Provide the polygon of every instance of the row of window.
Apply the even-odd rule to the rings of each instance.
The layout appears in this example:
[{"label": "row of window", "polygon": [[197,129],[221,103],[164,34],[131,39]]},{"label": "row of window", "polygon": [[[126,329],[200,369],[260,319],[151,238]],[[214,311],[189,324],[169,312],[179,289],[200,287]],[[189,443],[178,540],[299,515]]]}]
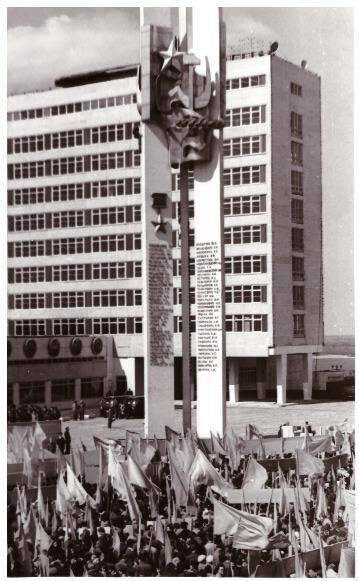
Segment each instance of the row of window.
[{"label": "row of window", "polygon": [[138,167],[141,163],[141,156],[138,151],[128,150],[129,151],[112,152],[93,155],[86,155],[75,157],[58,158],[31,162],[17,163],[8,165],[8,180],[16,179],[39,178],[37,177],[64,175],[96,171],[102,171],[114,169]]},{"label": "row of window", "polygon": [[[71,336],[93,334],[134,334],[142,333],[142,317],[114,317],[112,318],[104,318],[84,319],[68,318],[49,320],[41,319],[9,321],[9,336],[45,336],[50,334],[57,336]],[[50,330],[47,323],[50,323]]]},{"label": "row of window", "polygon": [[78,102],[33,109],[8,112],[7,117],[7,121],[15,121],[31,119],[54,116],[71,114],[91,110],[101,109],[136,103],[136,94],[127,94],[111,97],[106,97],[99,99],[95,99]]},{"label": "row of window", "polygon": [[[124,334],[141,334],[143,330],[142,317],[112,317],[110,318],[80,319],[57,319],[49,321],[51,325],[51,334],[58,336],[70,336],[83,335],[87,334],[87,326],[92,328],[91,334],[111,335]],[[225,316],[225,330],[228,332],[267,332],[268,328],[267,321],[267,315],[263,314],[234,314]],[[46,319],[35,320],[31,320],[9,321],[9,331],[13,331],[8,335],[21,336],[46,336]],[[305,314],[295,314],[293,317],[293,335],[296,337],[305,337]],[[174,332],[178,333],[182,332],[182,316],[174,316]],[[190,322],[190,332],[196,332],[196,324],[195,317],[191,315]]]},{"label": "row of window", "polygon": [[265,183],[266,179],[266,165],[257,165],[255,166],[248,166],[229,168],[224,169],[223,174],[223,180],[224,186],[246,185],[260,183]]},{"label": "row of window", "polygon": [[301,228],[292,228],[292,250],[296,252],[304,252],[304,230]]},{"label": "row of window", "polygon": [[142,266],[140,261],[127,261],[125,262],[117,262],[90,264],[70,264],[50,266],[39,266],[8,269],[8,284],[19,283],[64,282],[73,281],[100,280],[116,280],[123,279],[138,278],[142,276]]},{"label": "row of window", "polygon": [[[32,405],[45,403],[45,381],[39,381],[37,382],[23,382],[19,383],[19,401],[20,405],[25,404]],[[72,401],[75,399],[75,379],[66,379],[54,380],[51,381],[51,402],[55,402],[67,400]],[[91,378],[80,378],[81,392],[81,399],[100,397],[104,394],[104,378],[91,377]],[[13,397],[12,388],[8,388],[8,399]]]},{"label": "row of window", "polygon": [[242,156],[255,154],[266,153],[266,135],[257,135],[255,136],[250,136],[238,137],[230,139],[225,139],[223,143],[223,153],[224,157]]},{"label": "row of window", "polygon": [[225,216],[231,216],[260,213],[266,212],[266,195],[254,195],[250,196],[241,196],[235,197],[225,198],[223,208]]},{"label": "row of window", "polygon": [[73,210],[50,213],[17,215],[8,217],[8,232],[14,231],[19,232],[63,228],[77,228],[85,226],[91,226],[132,223],[141,221],[141,205],[129,206],[102,208],[97,208],[85,210]]},{"label": "row of window", "polygon": [[137,306],[142,305],[142,289],[124,289],[118,290],[81,291],[49,293],[29,293],[9,295],[8,300],[9,309],[22,309],[67,308],[100,307]]},{"label": "row of window", "polygon": [[261,225],[255,225],[235,226],[229,227],[224,229],[224,244],[238,244],[261,243],[265,243],[267,240],[267,227],[265,223]]},{"label": "row of window", "polygon": [[266,77],[263,73],[262,75],[256,75],[244,77],[228,79],[226,81],[226,90],[232,90],[242,88],[262,86],[266,85]]},{"label": "row of window", "polygon": [[225,315],[225,328],[227,332],[267,332],[267,315],[259,314],[234,314],[230,315]]},{"label": "row of window", "polygon": [[246,255],[242,256],[237,256],[225,257],[225,274],[244,274],[263,273],[267,273],[267,259],[266,255]]},{"label": "row of window", "polygon": [[86,199],[97,198],[104,198],[113,196],[141,194],[141,177],[134,178],[124,178],[108,180],[104,180],[93,182],[66,184],[51,186],[8,190],[8,206],[21,205],[38,204],[56,202],[63,202]]},{"label": "row of window", "polygon": [[7,153],[12,154],[45,151],[55,149],[69,148],[77,146],[90,145],[101,143],[106,143],[133,139],[135,129],[139,127],[139,123],[128,122],[123,124],[111,125],[65,131],[20,137],[7,139]]},{"label": "row of window", "polygon": [[135,250],[141,249],[141,233],[130,233],[126,234],[115,234],[98,236],[92,237],[66,238],[51,240],[26,240],[8,243],[8,257],[22,257],[51,256],[103,252],[111,252]]},{"label": "row of window", "polygon": [[265,123],[266,119],[266,105],[261,105],[259,106],[250,106],[238,108],[228,109],[226,112],[225,121],[226,119],[226,126],[238,126]]}]

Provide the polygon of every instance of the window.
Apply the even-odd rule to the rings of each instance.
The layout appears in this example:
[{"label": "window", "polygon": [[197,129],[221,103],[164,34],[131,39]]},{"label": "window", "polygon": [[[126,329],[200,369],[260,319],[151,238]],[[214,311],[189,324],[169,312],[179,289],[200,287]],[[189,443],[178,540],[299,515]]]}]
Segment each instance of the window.
[{"label": "window", "polygon": [[45,241],[43,240],[28,241],[19,241],[14,243],[14,254],[16,257],[43,256],[45,255]]},{"label": "window", "polygon": [[237,126],[254,124],[263,123],[265,122],[265,112],[266,106],[262,105],[260,106],[254,106],[238,108],[228,109],[226,113],[226,122],[227,126]]},{"label": "window", "polygon": [[85,280],[85,269],[84,265],[80,264],[64,264],[66,265],[52,266],[52,281],[56,282],[60,282],[75,281]]},{"label": "window", "polygon": [[113,317],[109,318],[96,318],[92,320],[92,330],[93,334],[102,334],[106,335],[109,334],[113,335],[120,334],[138,334],[142,333],[142,317],[136,317],[135,318],[129,317],[127,318],[123,317]]},{"label": "window", "polygon": [[84,210],[78,210],[76,211],[68,211],[56,212],[50,215],[52,219],[52,228],[73,228],[80,227],[84,226]]},{"label": "window", "polygon": [[232,216],[246,214],[252,214],[264,212],[266,211],[266,195],[253,195],[251,196],[244,196],[225,198],[224,201],[224,216]]},{"label": "window", "polygon": [[247,314],[235,314],[231,315],[226,315],[225,319],[226,331],[229,332],[267,332],[267,315]]},{"label": "window", "polygon": [[302,119],[302,115],[299,114],[294,112],[291,112],[290,125],[291,123],[291,134],[292,136],[302,138],[303,134]]},{"label": "window", "polygon": [[80,308],[85,306],[85,291],[74,291],[72,292],[63,292],[53,293],[52,298],[52,308]]},{"label": "window", "polygon": [[302,94],[302,86],[293,82],[291,82],[290,85],[290,90],[293,95],[300,96],[301,98]]},{"label": "window", "polygon": [[293,333],[294,337],[305,337],[305,318],[304,314],[296,314],[294,315],[293,316]]},{"label": "window", "polygon": [[304,173],[293,170],[291,172],[291,193],[294,195],[303,195],[303,174]]},{"label": "window", "polygon": [[266,255],[254,255],[252,256],[237,256],[225,257],[225,274],[243,274],[262,273],[266,272]]},{"label": "window", "polygon": [[14,302],[14,307],[11,308],[20,309],[41,309],[45,308],[45,293],[27,293],[25,294],[18,294],[13,296]]},{"label": "window", "polygon": [[15,320],[14,331],[15,336],[45,336],[45,320],[41,319],[39,320],[33,319],[35,320]]},{"label": "window", "polygon": [[9,269],[9,275],[12,270],[14,270],[14,283],[36,283],[45,281],[45,267],[24,267],[22,268]]},{"label": "window", "polygon": [[291,143],[291,160],[293,164],[298,165],[303,165],[303,145],[300,143],[293,141]]},{"label": "window", "polygon": [[75,380],[71,379],[66,379],[64,380],[52,380],[51,391],[51,397],[52,401],[56,401],[69,400],[73,401],[75,398]]},{"label": "window", "polygon": [[225,244],[244,244],[260,242],[266,242],[266,225],[265,224],[261,225],[235,226],[224,229],[224,240]]},{"label": "window", "polygon": [[65,319],[55,319],[52,321],[53,331],[53,335],[59,336],[68,336],[85,335],[85,319],[75,319],[67,318],[69,319],[63,318]]},{"label": "window", "polygon": [[223,147],[223,153],[225,157],[230,157],[244,155],[249,155],[261,153],[266,153],[266,135],[258,135],[254,136],[241,137],[224,140]]},{"label": "window", "polygon": [[304,230],[299,228],[292,228],[292,249],[293,251],[302,252],[304,251]]},{"label": "window", "polygon": [[291,202],[291,212],[292,222],[298,224],[303,224],[304,217],[303,212],[303,200],[299,199],[292,199]]},{"label": "window", "polygon": [[304,295],[304,286],[293,286],[293,308],[298,309],[304,309],[305,304]]},{"label": "window", "polygon": [[95,377],[91,378],[81,378],[81,399],[94,398],[98,398],[102,396],[104,392],[104,378],[100,377]]},{"label": "window", "polygon": [[263,302],[267,302],[267,290],[266,286],[256,285],[234,285],[236,286],[225,287],[225,303]]},{"label": "window", "polygon": [[266,165],[258,165],[256,166],[248,166],[229,168],[224,169],[223,180],[224,186],[246,185],[250,184],[261,183],[265,183],[266,179]]},{"label": "window", "polygon": [[21,405],[26,404],[43,404],[45,400],[45,382],[23,382],[19,384],[19,401]]},{"label": "window", "polygon": [[304,270],[304,259],[303,257],[299,257],[293,256],[292,259],[292,276],[293,280],[297,281],[301,281],[304,280],[305,275]]},{"label": "window", "polygon": [[227,79],[226,82],[226,90],[235,90],[241,88],[253,87],[258,86],[264,86],[266,81],[266,75],[254,75],[256,76]]}]

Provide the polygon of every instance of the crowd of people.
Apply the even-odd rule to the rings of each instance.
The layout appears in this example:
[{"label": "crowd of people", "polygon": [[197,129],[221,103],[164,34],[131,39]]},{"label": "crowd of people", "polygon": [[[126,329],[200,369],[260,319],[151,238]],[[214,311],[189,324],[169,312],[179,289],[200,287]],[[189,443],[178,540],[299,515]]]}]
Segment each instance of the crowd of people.
[{"label": "crowd of people", "polygon": [[[140,524],[131,520],[127,503],[107,480],[102,487],[86,482],[85,473],[80,478],[83,487],[96,503],[95,510],[87,504],[73,503],[70,513],[65,521],[55,509],[55,501],[50,503],[44,529],[51,540],[50,548],[39,553],[28,537],[28,545],[31,556],[33,576],[47,574],[51,576],[126,576],[247,577],[252,576],[256,568],[272,561],[274,557],[279,561],[293,554],[293,534],[297,551],[304,551],[296,507],[292,502],[286,508],[272,504],[251,504],[241,508],[251,513],[274,519],[274,526],[268,547],[260,551],[251,551],[234,548],[231,536],[214,534],[214,517],[213,494],[204,483],[196,488],[194,507],[190,511],[184,507],[175,507],[168,458],[156,450],[147,470],[159,491],[156,507],[148,491],[138,486],[134,486],[136,500],[141,512]],[[339,465],[320,475],[300,476],[300,485],[309,487],[310,499],[304,511],[301,506],[300,515],[315,538],[322,540],[324,546],[346,541],[348,537],[348,522],[345,516],[345,507],[336,505],[338,487],[352,488],[354,467],[353,458],[349,457],[345,467]],[[16,506],[8,504],[8,576],[20,577],[23,573],[19,544],[19,515]],[[238,468],[232,471],[228,457],[210,455],[211,462],[218,472],[236,488],[241,488],[249,459],[257,455],[241,456]],[[318,512],[317,500],[319,487],[325,491],[326,508],[324,512]],[[297,484],[295,470],[282,473],[288,485],[293,487]],[[267,488],[278,487],[277,474],[268,472]],[[337,576],[338,563],[327,562],[327,576]],[[319,567],[306,570],[306,577],[322,577],[322,571]],[[164,536],[159,530],[158,522],[166,523]],[[39,508],[34,504],[35,516]],[[336,453],[325,453],[328,458]]]},{"label": "crowd of people", "polygon": [[8,423],[25,422],[30,422],[51,420],[55,420],[61,418],[61,414],[59,410],[56,406],[51,406],[49,407],[45,405],[43,406],[36,405],[24,404],[17,406],[14,404],[10,404],[7,408],[7,419]]}]

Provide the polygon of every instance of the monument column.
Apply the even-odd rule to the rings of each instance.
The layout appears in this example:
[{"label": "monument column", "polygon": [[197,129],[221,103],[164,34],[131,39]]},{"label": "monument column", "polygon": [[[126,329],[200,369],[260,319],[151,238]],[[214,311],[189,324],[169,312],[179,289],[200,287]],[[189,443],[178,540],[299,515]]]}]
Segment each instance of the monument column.
[{"label": "monument column", "polygon": [[286,402],[287,380],[287,353],[283,354],[276,355],[276,372],[277,394],[277,404],[282,405]]},{"label": "monument column", "polygon": [[238,402],[239,398],[239,374],[238,363],[237,359],[232,357],[228,359],[228,373],[229,379],[228,377],[229,389],[229,399],[230,403],[234,403]]},{"label": "monument column", "polygon": [[154,83],[152,66],[157,57],[155,52],[167,50],[172,37],[171,30],[149,25],[144,21],[151,18],[151,9],[141,8],[141,81],[140,108],[142,123],[140,139],[141,153],[141,166],[143,254],[142,268],[143,288],[143,326],[144,356],[145,436],[165,437],[165,425],[172,426],[174,417],[174,358],[173,335],[173,277],[172,254],[172,220],[171,194],[172,186],[167,139],[163,129],[152,120],[151,114],[154,96],[152,88]]},{"label": "monument column", "polygon": [[312,353],[303,354],[303,374],[306,381],[303,381],[303,400],[312,400],[313,378],[313,357]]},{"label": "monument column", "polygon": [[[199,437],[210,437],[210,430],[223,436],[225,431],[226,371],[224,308],[224,275],[223,271],[224,257],[223,232],[223,129],[214,129],[211,147],[211,160],[195,164],[194,174],[195,234],[196,306],[197,400],[197,430]],[[225,49],[224,26],[221,20],[221,9],[209,3],[197,3],[193,8],[193,51],[201,60],[201,72],[205,74],[205,63],[209,65],[210,75],[214,92],[211,102],[211,114],[213,118],[224,118],[225,80]]]}]

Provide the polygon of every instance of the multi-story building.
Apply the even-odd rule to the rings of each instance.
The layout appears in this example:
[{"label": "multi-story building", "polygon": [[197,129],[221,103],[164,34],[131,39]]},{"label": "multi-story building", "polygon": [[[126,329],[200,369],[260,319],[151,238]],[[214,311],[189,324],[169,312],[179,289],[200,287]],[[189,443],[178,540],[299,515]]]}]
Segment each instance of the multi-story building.
[{"label": "multi-story building", "polygon": [[[137,129],[140,120],[136,104],[136,67],[123,67],[59,79],[54,90],[8,97],[8,361],[8,398],[16,403],[35,402],[68,406],[71,399],[93,399],[110,389],[131,387],[136,394],[143,394],[141,206],[141,158]],[[274,397],[276,386],[288,387],[288,395],[311,397],[311,354],[320,350],[323,339],[322,298],[321,126],[320,77],[272,54],[240,53],[227,55],[227,125],[224,130],[225,300],[229,399]],[[173,174],[173,245],[175,360],[175,399],[181,399],[181,311],[179,179]],[[191,276],[192,329],[195,333],[195,277]],[[193,222],[190,231],[190,255],[191,275],[195,271]],[[192,351],[195,369],[195,343],[192,339]],[[190,208],[195,208],[190,190]]]}]

